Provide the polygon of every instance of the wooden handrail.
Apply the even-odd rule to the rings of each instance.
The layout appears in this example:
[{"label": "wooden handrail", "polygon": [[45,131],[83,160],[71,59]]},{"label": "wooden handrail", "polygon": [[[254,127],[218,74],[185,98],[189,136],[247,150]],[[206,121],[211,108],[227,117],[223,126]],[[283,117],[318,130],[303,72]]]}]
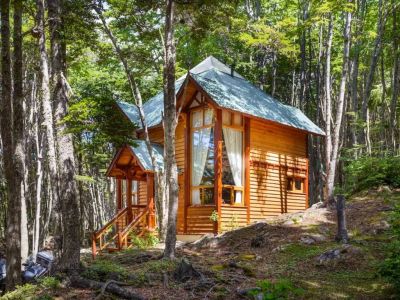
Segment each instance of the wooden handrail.
[{"label": "wooden handrail", "polygon": [[125,209],[120,210],[114,217],[101,228],[97,231],[94,233],[95,239],[98,239],[102,234],[105,231],[112,225],[123,215],[126,213],[127,213],[127,208],[123,208]]},{"label": "wooden handrail", "polygon": [[132,228],[138,224],[141,220],[142,218],[148,214],[149,210],[148,208],[144,210],[137,216],[137,217],[120,232],[118,233],[120,241],[124,241],[127,237]]}]

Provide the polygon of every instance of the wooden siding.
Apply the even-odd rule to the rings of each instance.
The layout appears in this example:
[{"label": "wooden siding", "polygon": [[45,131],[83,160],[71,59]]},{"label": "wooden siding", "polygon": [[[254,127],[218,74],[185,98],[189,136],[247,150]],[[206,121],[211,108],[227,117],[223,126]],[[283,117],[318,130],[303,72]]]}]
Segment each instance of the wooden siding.
[{"label": "wooden siding", "polygon": [[287,175],[294,175],[305,178],[307,175],[307,163],[306,134],[301,132],[280,126],[269,124],[255,120],[251,120],[250,125],[250,222],[261,220],[268,216],[272,216],[287,212],[292,212],[302,210],[307,207],[307,197],[305,193],[286,192],[286,179]]},{"label": "wooden siding", "polygon": [[147,185],[146,181],[142,181],[138,182],[139,186],[138,203],[138,205],[147,205]]},{"label": "wooden siding", "polygon": [[221,231],[227,231],[246,226],[247,224],[247,208],[243,206],[222,205],[221,208]]},{"label": "wooden siding", "polygon": [[201,233],[214,232],[214,222],[210,219],[211,213],[217,208],[214,206],[189,206],[187,213],[188,213],[187,218],[187,234],[197,234]]},{"label": "wooden siding", "polygon": [[[185,118],[182,114],[179,119],[178,125],[176,129],[176,155],[178,171],[179,175],[178,177],[179,191],[178,208],[177,223],[177,227],[178,233],[184,233],[184,194],[185,178],[184,174],[185,162],[185,134],[186,122]],[[149,130],[149,134],[151,141],[157,143],[164,144],[164,133],[162,127],[156,127]],[[140,199],[145,199],[146,195],[145,182],[143,182],[143,187],[140,191]],[[143,136],[140,137],[143,138]]]}]

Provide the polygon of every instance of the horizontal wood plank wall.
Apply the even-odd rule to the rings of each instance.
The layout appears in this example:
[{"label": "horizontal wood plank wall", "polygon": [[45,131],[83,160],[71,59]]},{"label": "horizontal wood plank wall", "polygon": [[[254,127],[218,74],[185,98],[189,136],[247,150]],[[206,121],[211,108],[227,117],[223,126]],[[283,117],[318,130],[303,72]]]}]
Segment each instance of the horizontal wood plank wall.
[{"label": "horizontal wood plank wall", "polygon": [[[179,121],[176,130],[176,155],[178,171],[178,177],[179,191],[177,223],[177,227],[178,233],[183,233],[184,229],[184,194],[185,178],[184,174],[185,154],[185,136],[186,120],[183,114],[179,117]],[[164,144],[164,133],[162,127],[157,127],[149,130],[149,136],[151,141],[157,143]],[[146,188],[140,193],[140,197],[145,196]]]},{"label": "horizontal wood plank wall", "polygon": [[147,186],[146,181],[139,181],[138,183],[139,185],[138,204],[141,205],[147,205]]},{"label": "horizontal wood plank wall", "polygon": [[221,208],[221,231],[227,231],[246,226],[247,224],[247,208],[243,206],[222,205]]},{"label": "horizontal wood plank wall", "polygon": [[301,178],[307,176],[307,167],[308,161],[306,157],[306,134],[298,131],[272,124],[267,124],[257,120],[250,120],[250,127],[250,218],[251,222],[261,220],[268,216],[274,216],[282,213],[302,210],[306,208],[306,193],[295,193],[286,191],[286,176],[294,173]]},{"label": "horizontal wood plank wall", "polygon": [[214,222],[210,219],[211,213],[217,208],[214,206],[189,206],[187,213],[188,213],[187,220],[187,234],[198,234],[210,232],[214,232]]}]

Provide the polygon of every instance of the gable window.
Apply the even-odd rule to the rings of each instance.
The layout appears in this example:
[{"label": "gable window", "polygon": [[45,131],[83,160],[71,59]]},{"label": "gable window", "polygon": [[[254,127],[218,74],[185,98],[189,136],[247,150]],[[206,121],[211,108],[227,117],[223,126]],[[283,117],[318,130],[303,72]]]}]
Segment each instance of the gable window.
[{"label": "gable window", "polygon": [[199,109],[196,109],[191,112],[191,205],[201,205],[214,204],[214,113],[212,109],[208,108],[203,108]]},{"label": "gable window", "polygon": [[243,204],[243,180],[244,176],[243,157],[243,122],[242,117],[240,114],[223,111],[222,114],[223,143],[222,154],[222,204],[241,205]]},{"label": "gable window", "polygon": [[296,177],[287,177],[286,185],[287,187],[287,191],[291,192],[304,193],[304,186],[305,180],[304,178]]}]

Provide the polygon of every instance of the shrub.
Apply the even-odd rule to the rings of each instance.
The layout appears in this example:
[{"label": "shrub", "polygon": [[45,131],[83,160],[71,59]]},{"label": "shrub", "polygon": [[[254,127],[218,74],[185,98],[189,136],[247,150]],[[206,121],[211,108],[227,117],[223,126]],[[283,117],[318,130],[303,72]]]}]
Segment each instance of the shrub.
[{"label": "shrub", "polygon": [[40,279],[39,278],[39,282],[42,287],[46,289],[50,289],[55,290],[59,288],[60,286],[60,282],[57,278],[53,277],[44,277]]},{"label": "shrub", "polygon": [[400,188],[400,157],[388,157],[384,158],[370,157],[364,157],[350,162],[345,169],[346,178],[345,189],[346,193],[354,193],[366,189],[383,185],[387,185],[394,188]]},{"label": "shrub", "polygon": [[38,290],[38,287],[34,285],[30,284],[26,284],[21,286],[17,286],[15,290],[7,293],[4,296],[0,297],[1,300],[23,300],[31,298],[33,298]]},{"label": "shrub", "polygon": [[131,241],[133,245],[140,249],[144,249],[151,248],[155,246],[159,243],[159,239],[156,234],[149,232],[147,233],[141,237],[138,236],[134,234],[131,235]]},{"label": "shrub", "polygon": [[254,299],[273,300],[278,300],[292,298],[296,298],[304,293],[302,289],[294,287],[294,286],[289,280],[285,279],[281,279],[273,283],[268,280],[263,280],[258,282],[257,285],[258,289],[255,289],[249,292],[249,295],[254,297]]},{"label": "shrub", "polygon": [[85,270],[82,275],[89,279],[100,281],[105,281],[109,279],[123,280],[127,278],[128,274],[127,270],[123,267],[119,265],[114,262],[105,260],[101,260],[97,260],[87,268]]},{"label": "shrub", "polygon": [[386,278],[392,283],[395,288],[399,296],[400,294],[400,206],[398,203],[392,213],[390,219],[391,228],[391,232],[393,236],[392,242],[388,246],[388,255],[381,265],[380,270],[380,274]]}]

